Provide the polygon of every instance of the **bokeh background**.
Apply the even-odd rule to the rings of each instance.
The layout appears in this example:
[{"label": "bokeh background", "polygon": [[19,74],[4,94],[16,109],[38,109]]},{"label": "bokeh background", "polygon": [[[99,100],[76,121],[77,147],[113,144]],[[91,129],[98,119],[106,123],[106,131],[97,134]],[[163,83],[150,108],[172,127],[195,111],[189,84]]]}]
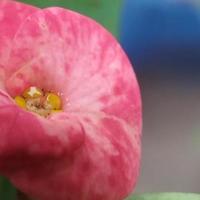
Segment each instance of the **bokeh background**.
[{"label": "bokeh background", "polygon": [[[143,128],[143,144],[141,173],[136,190],[137,193],[150,192],[189,192],[200,193],[200,88],[200,0],[45,0],[23,0],[23,2],[42,7],[53,6],[63,6],[72,9],[89,16],[95,19],[102,24],[115,35],[125,50],[134,66],[142,92],[144,125]],[[15,194],[15,190],[11,189],[7,181],[0,179],[0,199],[6,200],[13,199]]]},{"label": "bokeh background", "polygon": [[136,191],[139,192],[168,192],[172,191],[185,192],[193,192],[200,193],[200,108],[199,104],[200,72],[200,0],[124,0],[123,3],[120,27],[120,40],[130,59],[134,64],[141,88],[143,100],[144,117],[142,166],[140,179]]}]

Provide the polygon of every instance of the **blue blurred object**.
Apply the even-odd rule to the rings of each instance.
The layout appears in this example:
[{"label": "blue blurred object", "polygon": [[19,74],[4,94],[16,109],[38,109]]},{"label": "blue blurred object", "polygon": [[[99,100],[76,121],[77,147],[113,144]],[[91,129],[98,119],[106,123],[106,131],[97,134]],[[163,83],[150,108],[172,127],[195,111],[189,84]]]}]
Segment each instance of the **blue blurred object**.
[{"label": "blue blurred object", "polygon": [[134,65],[135,65],[136,71],[149,72],[185,72],[200,72],[200,0],[124,0],[123,10],[121,24],[120,38],[122,45],[126,51]]}]

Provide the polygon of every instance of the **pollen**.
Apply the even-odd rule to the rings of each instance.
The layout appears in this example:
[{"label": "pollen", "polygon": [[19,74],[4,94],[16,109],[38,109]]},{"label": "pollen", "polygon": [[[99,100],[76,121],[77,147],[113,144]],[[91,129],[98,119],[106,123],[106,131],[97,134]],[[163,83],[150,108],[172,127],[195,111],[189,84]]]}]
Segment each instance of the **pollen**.
[{"label": "pollen", "polygon": [[22,108],[26,108],[26,102],[24,98],[20,96],[16,96],[15,99],[16,104],[20,107]]},{"label": "pollen", "polygon": [[14,99],[16,104],[20,107],[25,109],[28,111],[36,113],[40,115],[40,116],[47,117],[52,114],[56,114],[57,113],[62,112],[62,104],[61,97],[57,94],[51,91],[45,91],[37,87],[33,86],[31,86],[24,91],[20,97],[20,95],[15,97]]},{"label": "pollen", "polygon": [[55,94],[51,93],[48,93],[46,97],[45,103],[44,103],[46,108],[48,109],[49,108],[53,110],[60,110],[61,108],[61,100],[59,96]]}]

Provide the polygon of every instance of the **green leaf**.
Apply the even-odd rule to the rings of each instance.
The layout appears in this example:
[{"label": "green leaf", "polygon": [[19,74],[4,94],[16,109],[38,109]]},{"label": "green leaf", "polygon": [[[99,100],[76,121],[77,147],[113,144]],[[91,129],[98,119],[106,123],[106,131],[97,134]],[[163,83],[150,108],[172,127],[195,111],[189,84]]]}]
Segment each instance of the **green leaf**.
[{"label": "green leaf", "polygon": [[178,193],[158,193],[156,194],[149,194],[133,195],[133,196],[128,198],[127,200],[200,200],[200,194]]},{"label": "green leaf", "polygon": [[0,200],[15,200],[16,198],[16,191],[15,189],[5,178],[1,177],[0,178]]},{"label": "green leaf", "polygon": [[21,0],[21,2],[34,5],[42,8],[50,6],[59,6],[68,8],[74,10],[83,14],[89,16],[97,21],[103,25],[109,30],[117,37],[118,33],[119,25],[118,27],[120,11],[122,0],[46,0]]}]

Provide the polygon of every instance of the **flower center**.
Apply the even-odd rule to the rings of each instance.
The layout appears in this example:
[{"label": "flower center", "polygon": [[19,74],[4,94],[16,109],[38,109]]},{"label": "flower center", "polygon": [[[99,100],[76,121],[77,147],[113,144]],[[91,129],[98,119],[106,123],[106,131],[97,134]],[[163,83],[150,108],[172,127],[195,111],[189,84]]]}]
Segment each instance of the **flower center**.
[{"label": "flower center", "polygon": [[51,114],[62,111],[62,104],[60,96],[52,92],[46,92],[41,89],[34,86],[31,86],[24,91],[21,96],[16,96],[15,99],[16,104],[20,107],[29,111],[34,112],[44,117],[46,117],[50,115]]}]

